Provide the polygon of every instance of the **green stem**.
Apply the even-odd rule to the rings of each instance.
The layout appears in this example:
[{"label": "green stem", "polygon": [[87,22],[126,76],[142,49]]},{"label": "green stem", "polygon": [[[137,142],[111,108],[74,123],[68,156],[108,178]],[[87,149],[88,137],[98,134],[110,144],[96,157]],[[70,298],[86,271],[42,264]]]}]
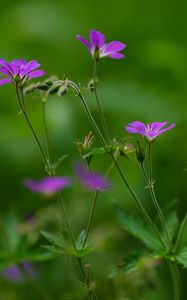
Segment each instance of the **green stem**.
[{"label": "green stem", "polygon": [[93,88],[95,97],[99,112],[102,125],[104,133],[106,139],[108,144],[110,144],[110,139],[109,132],[107,127],[107,123],[106,122],[104,113],[99,100],[97,92],[97,61],[95,58],[94,63],[93,78],[94,90]]},{"label": "green stem", "polygon": [[102,144],[105,146],[107,145],[107,143],[101,132],[98,127],[92,115],[84,98],[81,93],[77,95],[80,97],[80,98],[86,113],[93,127],[98,135],[99,138]]},{"label": "green stem", "polygon": [[50,153],[49,138],[48,130],[47,126],[46,115],[46,107],[45,103],[46,104],[45,100],[46,99],[42,100],[42,116],[44,128],[45,142],[46,147],[46,151],[49,163],[51,165]]},{"label": "green stem", "polygon": [[182,237],[187,221],[187,211],[182,222],[180,226],[178,235],[175,243],[173,248],[173,252],[175,253],[178,247]]},{"label": "green stem", "polygon": [[50,166],[45,154],[43,148],[35,131],[28,117],[28,116],[24,107],[24,100],[22,90],[21,88],[21,95],[22,95],[20,98],[19,89],[19,88],[17,84],[16,85],[16,92],[18,100],[21,110],[21,111],[23,114],[30,129],[35,139],[40,151],[42,157],[46,166],[47,166],[48,170],[50,170]]},{"label": "green stem", "polygon": [[140,200],[129,183],[122,171],[120,167],[112,153],[111,152],[111,157],[120,175],[120,176],[127,188],[132,197],[133,198],[136,205],[139,210],[139,211],[150,226],[154,232],[160,242],[165,249],[165,245],[163,241],[159,231],[155,225],[147,212],[143,206]]},{"label": "green stem", "polygon": [[[140,212],[145,219],[149,224],[162,245],[165,249],[165,245],[163,241],[162,240],[160,233],[154,224],[152,220],[143,206],[140,201],[138,197],[128,182],[126,178],[120,168],[113,154],[110,151],[110,155],[113,161],[113,162],[119,173],[119,174],[126,186],[133,198]],[[84,98],[81,94],[79,90],[76,89],[76,92],[82,101],[84,107],[87,113],[88,119],[89,117],[90,122],[95,129],[97,134],[101,141],[103,146],[106,146],[106,144],[105,140],[102,135],[89,109]]]},{"label": "green stem", "polygon": [[98,189],[95,193],[93,200],[91,209],[90,213],[87,227],[84,241],[83,242],[83,248],[85,247],[87,240],[88,236],[91,226],[93,218],[94,212],[96,206],[97,198],[98,200],[99,191]]},{"label": "green stem", "polygon": [[166,222],[164,216],[157,200],[156,195],[154,189],[152,174],[152,167],[151,150],[151,145],[149,142],[148,151],[148,156],[149,174],[149,179],[148,177],[143,163],[141,163],[141,167],[146,180],[150,191],[151,197],[152,200],[155,208],[157,212],[165,234],[167,241],[169,249],[172,249],[172,243],[169,234]]},{"label": "green stem", "polygon": [[68,215],[66,211],[66,210],[65,206],[61,197],[61,194],[59,193],[57,193],[57,198],[60,205],[63,211],[65,221],[69,236],[72,242],[74,249],[75,251],[76,249],[76,245],[74,237],[72,231],[69,220]]},{"label": "green stem", "polygon": [[175,262],[168,261],[169,266],[172,278],[173,285],[174,291],[174,300],[180,300],[181,298],[181,287],[180,276],[179,272],[178,267]]}]

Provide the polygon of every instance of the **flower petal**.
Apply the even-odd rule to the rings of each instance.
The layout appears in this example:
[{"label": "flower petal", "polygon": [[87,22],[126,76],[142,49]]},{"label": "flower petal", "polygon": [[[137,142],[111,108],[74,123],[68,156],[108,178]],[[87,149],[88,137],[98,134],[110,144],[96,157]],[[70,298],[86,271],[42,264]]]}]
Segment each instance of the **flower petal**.
[{"label": "flower petal", "polygon": [[108,56],[111,58],[116,59],[120,59],[125,57],[126,56],[120,53],[113,53]]},{"label": "flower petal", "polygon": [[19,73],[21,78],[27,74],[28,73],[29,73],[34,70],[38,68],[40,65],[36,60],[33,60],[29,62],[25,65],[21,65],[20,68],[20,73]]},{"label": "flower petal", "polygon": [[126,46],[126,45],[121,42],[117,41],[114,41],[110,42],[110,43],[106,45],[105,50],[104,48],[102,55],[103,53],[103,57],[105,55],[109,55],[116,52],[122,51]]},{"label": "flower petal", "polygon": [[104,46],[105,42],[105,37],[101,32],[94,30],[90,30],[90,39],[91,43],[94,48],[98,47],[99,49]]},{"label": "flower petal", "polygon": [[167,122],[154,122],[147,125],[152,129],[150,130],[157,131],[159,130],[167,124]]},{"label": "flower petal", "polygon": [[127,132],[133,133],[137,133],[143,136],[145,135],[146,131],[146,125],[143,123],[138,121],[134,121],[134,122],[129,123],[125,128]]},{"label": "flower petal", "polygon": [[46,74],[46,72],[42,70],[37,70],[35,71],[34,71],[30,73],[29,73],[28,78],[30,81],[30,79],[42,76]]},{"label": "flower petal", "polygon": [[11,80],[8,78],[3,78],[5,79],[0,79],[0,86],[3,85],[10,83],[11,83]]},{"label": "flower petal", "polygon": [[159,135],[175,127],[177,125],[173,123],[174,124],[172,124],[166,128],[159,131],[158,134]]},{"label": "flower petal", "polygon": [[76,38],[82,43],[90,50],[91,45],[90,44],[87,39],[80,35],[76,35]]}]

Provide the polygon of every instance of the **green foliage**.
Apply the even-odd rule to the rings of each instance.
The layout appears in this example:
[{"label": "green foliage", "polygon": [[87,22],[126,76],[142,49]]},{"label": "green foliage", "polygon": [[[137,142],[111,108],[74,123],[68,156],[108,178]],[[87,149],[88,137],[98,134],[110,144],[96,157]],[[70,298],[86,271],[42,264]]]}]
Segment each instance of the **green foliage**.
[{"label": "green foliage", "polygon": [[119,206],[115,205],[115,209],[117,218],[119,224],[124,230],[128,232],[141,241],[145,244],[147,248],[158,251],[162,249],[162,247],[160,243],[149,228],[139,219],[137,217],[136,219],[131,216],[122,209]]},{"label": "green foliage", "polygon": [[180,249],[178,253],[175,257],[176,261],[180,264],[185,268],[187,268],[187,247],[183,247],[185,248]]},{"label": "green foliage", "polygon": [[172,241],[174,238],[179,225],[179,221],[177,213],[175,210],[173,210],[167,214],[166,218],[166,222],[170,238]]},{"label": "green foliage", "polygon": [[44,231],[41,232],[41,234],[52,244],[50,245],[44,245],[43,247],[49,251],[56,254],[65,254],[79,258],[81,258],[88,255],[89,254],[94,250],[93,248],[87,245],[86,244],[84,248],[82,247],[85,236],[85,231],[81,231],[81,232],[76,242],[76,248],[71,245],[73,244],[60,233],[51,233]]},{"label": "green foliage", "polygon": [[126,276],[134,272],[142,271],[147,268],[153,267],[158,263],[158,259],[159,259],[157,256],[148,254],[146,256],[145,254],[143,255],[139,253],[131,253],[123,259],[123,263],[119,265],[113,270],[109,276],[109,278],[115,278],[121,276]]}]

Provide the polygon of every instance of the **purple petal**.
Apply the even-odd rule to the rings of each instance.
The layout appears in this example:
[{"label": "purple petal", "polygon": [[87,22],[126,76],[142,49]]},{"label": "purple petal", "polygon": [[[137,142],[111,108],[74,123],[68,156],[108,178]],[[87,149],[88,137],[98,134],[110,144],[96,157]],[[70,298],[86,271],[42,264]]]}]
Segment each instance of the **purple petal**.
[{"label": "purple petal", "polygon": [[11,63],[12,64],[13,64],[20,67],[20,66],[25,65],[28,63],[23,59],[14,59],[16,60],[12,60]]},{"label": "purple petal", "polygon": [[[0,272],[0,275],[3,276],[3,277],[16,282],[20,282],[24,281],[24,278],[22,273],[18,267],[18,266],[14,264],[10,266],[3,271]],[[21,264],[22,266],[29,275],[33,277],[34,275],[34,271],[32,267],[32,265],[27,262],[22,262]]]},{"label": "purple petal", "polygon": [[75,171],[82,185],[87,188],[94,191],[100,190],[101,191],[107,191],[111,186],[110,182],[108,181],[106,177],[101,174],[97,172],[91,172],[87,169],[86,169],[84,165],[80,164],[77,164],[75,167]]},{"label": "purple petal", "polygon": [[34,71],[30,73],[29,73],[28,78],[30,81],[30,79],[42,76],[46,74],[46,72],[42,70],[37,70],[35,71]]},{"label": "purple petal", "polygon": [[134,121],[134,122],[129,123],[125,128],[127,132],[133,133],[137,133],[144,136],[146,132],[146,125],[143,123],[138,121]]},{"label": "purple petal", "polygon": [[87,39],[80,35],[76,35],[76,38],[81,42],[90,50],[91,45],[90,44]]},{"label": "purple petal", "polygon": [[150,130],[157,131],[159,130],[167,124],[167,122],[154,122],[147,125],[148,126],[152,129]]},{"label": "purple petal", "polygon": [[0,79],[0,86],[3,85],[10,83],[11,83],[11,80],[7,78],[3,79]]},{"label": "purple petal", "polygon": [[94,30],[90,30],[90,40],[93,47],[95,48],[97,47],[99,49],[104,46],[105,42],[105,37],[101,32]]},{"label": "purple petal", "polygon": [[65,187],[70,185],[70,178],[66,177],[46,177],[42,179],[37,181],[37,180],[28,179],[23,182],[25,186],[31,190],[33,192],[42,193],[40,194],[48,195],[52,195],[60,190],[64,189]]},{"label": "purple petal", "polygon": [[111,58],[116,59],[120,59],[125,57],[126,56],[120,53],[113,53],[108,56]]},{"label": "purple petal", "polygon": [[172,124],[166,128],[159,131],[158,134],[159,135],[175,127],[176,125],[177,124]]},{"label": "purple petal", "polygon": [[94,48],[98,46],[98,35],[96,30],[90,30],[90,38],[91,44]]},{"label": "purple petal", "polygon": [[106,46],[102,54],[103,56],[105,55],[109,55],[116,52],[122,51],[126,46],[126,45],[118,41],[113,41],[108,44]]},{"label": "purple petal", "polygon": [[28,73],[29,73],[34,70],[38,68],[40,65],[36,60],[33,60],[29,62],[25,65],[22,65],[20,71],[20,77],[22,77],[26,75]]}]

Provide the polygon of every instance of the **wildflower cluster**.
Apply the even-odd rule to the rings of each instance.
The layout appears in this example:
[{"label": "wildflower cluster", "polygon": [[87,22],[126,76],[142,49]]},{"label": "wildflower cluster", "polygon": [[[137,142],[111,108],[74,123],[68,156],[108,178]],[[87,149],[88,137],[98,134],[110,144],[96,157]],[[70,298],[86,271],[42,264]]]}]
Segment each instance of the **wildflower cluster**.
[{"label": "wildflower cluster", "polygon": [[[122,52],[127,45],[119,41],[114,41],[107,43],[104,34],[92,29],[89,34],[90,41],[80,35],[75,36],[79,41],[86,46],[94,62],[94,70],[89,89],[93,92],[99,113],[99,122],[94,116],[87,102],[83,92],[87,89],[69,79],[60,79],[56,76],[52,76],[39,82],[28,85],[29,80],[45,75],[45,71],[39,69],[40,65],[36,60],[27,61],[23,59],[15,59],[10,62],[0,59],[0,72],[3,77],[0,80],[0,85],[11,83],[15,88],[18,101],[21,111],[37,145],[43,160],[46,173],[40,180],[28,178],[23,180],[23,185],[32,192],[46,197],[53,197],[57,199],[62,210],[66,232],[42,232],[43,237],[50,243],[44,247],[47,251],[47,259],[51,259],[58,255],[64,254],[74,257],[78,264],[82,275],[81,282],[83,293],[82,299],[94,300],[99,299],[97,293],[97,286],[92,278],[92,270],[84,261],[94,249],[88,241],[90,232],[93,224],[98,198],[104,192],[115,189],[115,185],[110,178],[111,171],[115,168],[123,184],[137,208],[142,220],[136,219],[116,205],[115,210],[118,222],[121,227],[141,241],[144,245],[148,254],[145,259],[145,251],[135,256],[133,254],[122,266],[118,266],[108,277],[115,278],[122,274],[127,275],[129,271],[133,272],[142,266],[144,272],[145,264],[154,268],[158,260],[164,260],[169,264],[175,285],[175,292],[176,298],[179,293],[175,280],[179,263],[186,267],[187,252],[180,248],[180,242],[187,219],[186,215],[177,233],[178,225],[174,234],[170,227],[171,225],[166,219],[161,208],[154,189],[155,181],[151,156],[152,142],[161,135],[175,127],[174,123],[168,126],[166,121],[162,122],[153,122],[146,124],[139,121],[129,122],[124,128],[127,133],[133,134],[133,138],[127,136],[121,141],[116,137],[111,139],[107,123],[97,91],[97,65],[103,58],[120,59],[126,57]],[[80,101],[92,127],[88,131],[82,143],[79,139],[74,142],[83,162],[76,162],[69,172],[69,176],[60,175],[58,167],[68,155],[62,156],[55,160],[51,152],[46,110],[47,96],[56,94],[61,97],[66,95],[68,91],[73,91]],[[79,222],[71,222],[77,224],[76,232],[81,229],[77,238],[69,218],[63,196],[64,188],[76,186],[78,181],[83,188],[82,195],[94,195],[85,228],[79,228]],[[14,280],[22,281],[25,273],[31,282],[34,272],[30,261],[44,260],[44,255],[32,252],[33,246],[32,242],[30,249],[27,244],[20,255],[17,254],[21,248],[19,242],[15,254],[11,252],[5,255],[5,267],[1,276]],[[156,213],[159,224],[154,221],[148,212],[143,203],[128,180],[126,170],[121,162],[121,158],[133,159],[135,155],[136,161],[142,172],[151,201]],[[39,91],[42,105],[45,145],[40,139],[29,117],[25,104],[25,97],[30,93]],[[111,163],[108,169],[104,171],[97,171],[93,162],[96,155],[105,155]],[[100,143],[99,147],[93,146],[95,140]],[[180,251],[184,251],[186,256],[181,258]],[[145,139],[137,139],[136,134]],[[79,198],[77,194],[77,203]]]}]

